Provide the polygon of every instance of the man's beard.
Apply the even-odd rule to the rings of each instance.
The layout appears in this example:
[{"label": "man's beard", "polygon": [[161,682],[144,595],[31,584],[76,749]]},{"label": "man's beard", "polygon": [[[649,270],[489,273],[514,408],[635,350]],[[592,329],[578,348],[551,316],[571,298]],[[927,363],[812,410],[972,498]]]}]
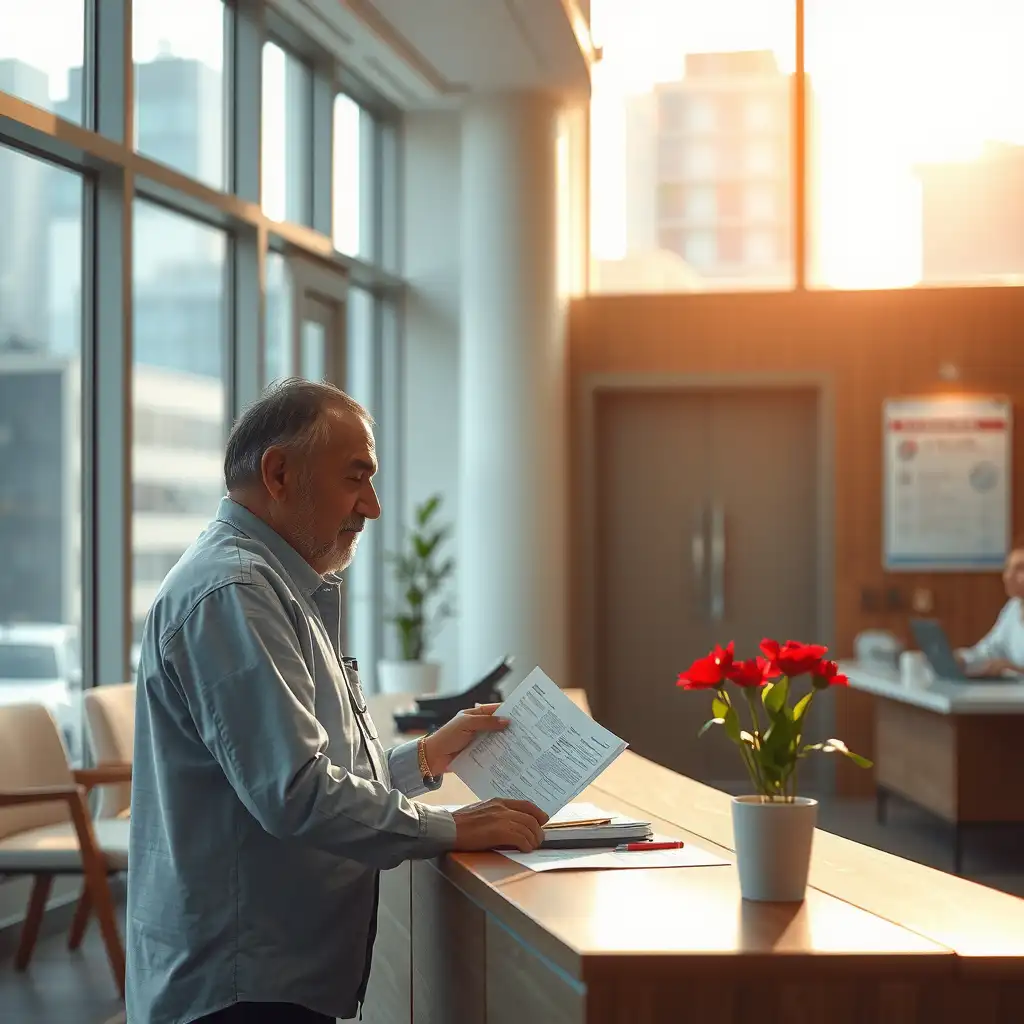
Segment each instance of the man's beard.
[{"label": "man's beard", "polygon": [[[309,563],[321,563],[323,559],[328,559],[320,571],[322,575],[339,572],[347,568],[351,563],[357,546],[358,534],[363,528],[366,520],[364,516],[353,513],[343,523],[333,538],[326,542],[317,542],[311,523],[312,517],[303,516],[303,521],[297,529],[296,541],[300,546],[300,552]],[[311,481],[308,477],[302,480],[300,495],[304,509],[311,509],[313,499]],[[341,537],[346,531],[354,534],[350,542],[342,546]]]}]

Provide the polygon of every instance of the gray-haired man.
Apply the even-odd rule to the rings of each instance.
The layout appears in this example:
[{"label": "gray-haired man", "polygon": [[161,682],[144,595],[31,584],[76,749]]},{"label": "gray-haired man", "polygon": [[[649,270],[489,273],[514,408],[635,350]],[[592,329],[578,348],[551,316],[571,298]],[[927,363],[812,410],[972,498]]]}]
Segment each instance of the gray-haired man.
[{"label": "gray-haired man", "polygon": [[378,869],[452,849],[536,848],[545,816],[529,803],[491,801],[452,814],[408,799],[436,786],[452,758],[480,731],[504,727],[490,706],[463,712],[429,738],[383,751],[367,710],[355,662],[340,651],[341,589],[337,573],[351,563],[364,522],[381,514],[372,480],[377,464],[371,418],[359,404],[331,385],[292,379],[272,388],[240,417],[228,442],[225,464],[227,491],[215,518],[165,579],[144,626],[138,681],[128,892],[128,1024],[187,1024],[198,1020],[228,1024],[316,1024],[355,1015],[365,995],[375,927]]}]

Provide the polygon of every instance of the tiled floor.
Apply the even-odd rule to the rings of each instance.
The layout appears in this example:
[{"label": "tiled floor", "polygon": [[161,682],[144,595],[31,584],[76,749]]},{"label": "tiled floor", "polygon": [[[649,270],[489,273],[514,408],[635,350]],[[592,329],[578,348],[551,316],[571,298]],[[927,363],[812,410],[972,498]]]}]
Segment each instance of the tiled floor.
[{"label": "tiled floor", "polygon": [[[0,1023],[5,1024],[105,1024],[122,1011],[96,929],[91,928],[81,951],[72,955],[66,948],[66,932],[41,940],[29,973],[16,975],[9,961],[0,960]],[[876,824],[873,802],[826,802],[821,807],[820,827],[946,871],[951,863],[948,829],[912,808],[893,802],[888,826]],[[995,830],[969,838],[964,872],[975,881],[1024,897],[1024,841],[1021,833]]]}]

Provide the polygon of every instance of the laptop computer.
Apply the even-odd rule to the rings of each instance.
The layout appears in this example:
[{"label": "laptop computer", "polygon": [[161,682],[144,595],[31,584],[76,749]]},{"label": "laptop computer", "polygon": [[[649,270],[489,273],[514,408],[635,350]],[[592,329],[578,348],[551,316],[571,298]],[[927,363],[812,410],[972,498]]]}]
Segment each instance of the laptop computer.
[{"label": "laptop computer", "polygon": [[944,629],[939,621],[932,619],[912,619],[910,623],[914,638],[938,679],[968,682],[997,682],[1020,681],[1020,677],[1011,674],[992,676],[968,676],[958,662]]}]

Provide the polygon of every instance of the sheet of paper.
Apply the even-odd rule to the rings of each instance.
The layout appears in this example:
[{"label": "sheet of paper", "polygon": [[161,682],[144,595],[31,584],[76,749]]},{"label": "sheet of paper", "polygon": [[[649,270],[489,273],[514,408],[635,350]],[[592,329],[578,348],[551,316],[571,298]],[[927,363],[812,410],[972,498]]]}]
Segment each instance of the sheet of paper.
[{"label": "sheet of paper", "polygon": [[501,732],[482,734],[454,760],[449,769],[466,784],[479,799],[507,798],[531,801],[550,816],[559,811],[590,784],[628,746],[625,742],[594,721],[571,701],[542,670],[536,668],[500,706],[495,714],[510,719],[510,726]]},{"label": "sheet of paper", "polygon": [[[680,849],[633,852],[618,852],[606,849],[542,849],[526,853],[502,850],[502,855],[535,872],[566,870],[648,869],[678,867],[709,866],[728,864],[727,860],[705,849],[688,843]],[[666,837],[655,837],[663,842]]]}]

